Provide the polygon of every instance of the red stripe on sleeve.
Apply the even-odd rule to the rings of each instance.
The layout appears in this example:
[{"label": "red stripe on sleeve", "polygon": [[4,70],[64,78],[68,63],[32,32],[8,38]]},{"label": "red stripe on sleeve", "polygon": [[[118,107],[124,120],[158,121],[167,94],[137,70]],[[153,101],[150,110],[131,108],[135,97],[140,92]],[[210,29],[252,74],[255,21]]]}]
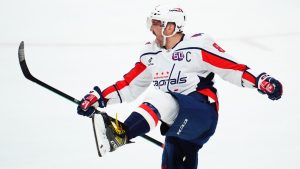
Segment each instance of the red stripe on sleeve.
[{"label": "red stripe on sleeve", "polygon": [[253,83],[254,86],[256,83],[256,77],[255,77],[251,74],[249,72],[245,71],[242,76],[242,78],[252,83]]},{"label": "red stripe on sleeve", "polygon": [[111,86],[109,87],[104,90],[103,90],[102,94],[105,99],[106,97],[106,96],[115,91],[116,91],[114,86]]},{"label": "red stripe on sleeve", "polygon": [[116,88],[113,86],[111,86],[105,89],[102,94],[103,94],[104,98],[105,97],[111,93],[117,90],[120,90],[127,86],[141,73],[146,69],[146,67],[143,63],[139,62],[138,61],[135,65],[135,67],[128,72],[128,73],[123,76],[124,78],[125,79],[117,82],[116,83]]},{"label": "red stripe on sleeve", "polygon": [[155,122],[155,127],[157,125],[158,121],[158,117],[156,113],[148,106],[144,104],[141,104],[139,107],[143,109],[150,114],[153,119]]},{"label": "red stripe on sleeve", "polygon": [[247,66],[242,64],[238,64],[232,61],[221,57],[208,52],[203,50],[201,50],[202,54],[201,52],[204,61],[210,64],[219,68],[225,69],[229,69],[241,71],[245,71],[247,68]]},{"label": "red stripe on sleeve", "polygon": [[124,76],[124,80],[118,81],[116,84],[117,89],[120,90],[126,86],[128,86],[131,82],[132,81],[141,73],[146,69],[146,67],[143,63],[139,62],[138,61],[135,65],[135,67],[126,74]]}]

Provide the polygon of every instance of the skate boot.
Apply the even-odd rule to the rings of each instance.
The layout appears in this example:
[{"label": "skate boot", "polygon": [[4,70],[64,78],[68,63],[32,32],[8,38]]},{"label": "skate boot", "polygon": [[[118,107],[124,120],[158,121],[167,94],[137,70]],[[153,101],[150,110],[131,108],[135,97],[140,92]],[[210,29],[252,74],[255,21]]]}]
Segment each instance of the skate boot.
[{"label": "skate boot", "polygon": [[117,120],[117,117],[115,120],[107,115],[106,113],[103,113],[99,114],[95,114],[93,118],[93,124],[95,137],[99,156],[102,157],[105,153],[114,151],[115,150],[119,147],[126,144],[128,142],[125,130],[121,123]]}]

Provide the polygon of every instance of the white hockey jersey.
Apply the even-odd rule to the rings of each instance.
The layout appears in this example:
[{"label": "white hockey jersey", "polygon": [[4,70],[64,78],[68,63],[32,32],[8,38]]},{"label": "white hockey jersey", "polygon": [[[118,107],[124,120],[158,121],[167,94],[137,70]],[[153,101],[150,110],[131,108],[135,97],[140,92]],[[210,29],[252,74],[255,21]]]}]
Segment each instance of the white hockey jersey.
[{"label": "white hockey jersey", "polygon": [[124,75],[124,79],[107,88],[103,91],[103,95],[107,100],[107,104],[112,104],[116,103],[129,102],[137,98],[142,92],[146,90],[152,82],[155,88],[166,92],[170,91],[186,95],[195,91],[207,96],[212,101],[216,103],[218,108],[217,90],[213,86],[214,82],[213,80],[215,73],[223,79],[232,83],[238,86],[254,88],[256,83],[256,77],[259,76],[244,64],[240,64],[231,56],[219,46],[208,36],[200,33],[189,37],[184,36],[176,46],[169,50],[160,47],[154,42],[146,44],[140,56],[140,61],[135,64],[134,68]]}]

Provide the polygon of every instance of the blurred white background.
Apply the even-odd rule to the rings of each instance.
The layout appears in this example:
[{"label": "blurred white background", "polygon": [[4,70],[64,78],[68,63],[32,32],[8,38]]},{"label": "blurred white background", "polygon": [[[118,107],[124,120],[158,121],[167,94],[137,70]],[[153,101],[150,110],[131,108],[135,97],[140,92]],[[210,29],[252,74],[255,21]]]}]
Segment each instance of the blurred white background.
[{"label": "blurred white background", "polygon": [[[141,1],[136,0],[118,1],[87,0],[83,1],[75,0],[25,0],[0,0],[0,101],[1,105],[0,124],[0,169],[59,169],[68,168],[77,169],[116,168],[147,169],[160,168],[162,149],[140,138],[134,138],[135,144],[128,145],[102,158],[98,158],[94,141],[91,120],[76,114],[76,105],[25,79],[19,66],[17,55],[17,49],[21,40],[25,41],[25,52],[28,65],[33,75],[45,82],[79,99],[95,85],[104,88],[118,80],[133,67],[134,63],[139,60],[139,53],[144,43],[154,38],[146,28],[146,18],[155,5],[166,1],[149,0]],[[300,154],[300,111],[297,101],[300,94],[298,85],[300,81],[298,77],[299,70],[297,61],[300,38],[300,0],[260,0],[245,1],[235,0],[219,1],[215,0],[203,1],[182,0],[177,2],[181,4],[187,13],[187,22],[185,31],[187,35],[202,32],[209,34],[226,50],[241,62],[258,71],[265,71],[281,81],[284,87],[284,94],[281,100],[274,102],[254,90],[237,87],[216,78],[220,101],[219,124],[215,134],[199,153],[199,169],[218,169],[222,168],[239,169],[296,169],[300,168],[299,160]],[[125,119],[142,98],[135,102],[106,109],[112,115],[118,112],[121,119]],[[163,141],[157,128],[149,134],[158,140]]]}]

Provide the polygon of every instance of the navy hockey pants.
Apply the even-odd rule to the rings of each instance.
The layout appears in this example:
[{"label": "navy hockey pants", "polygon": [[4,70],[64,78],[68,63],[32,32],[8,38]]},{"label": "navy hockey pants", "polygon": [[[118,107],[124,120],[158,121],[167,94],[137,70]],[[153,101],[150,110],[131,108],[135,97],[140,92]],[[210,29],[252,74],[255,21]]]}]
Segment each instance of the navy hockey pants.
[{"label": "navy hockey pants", "polygon": [[218,119],[218,115],[214,106],[208,102],[206,97],[196,92],[195,92],[188,95],[188,96],[176,93],[171,93],[178,102],[180,108],[179,113],[174,123],[166,133],[165,145],[162,157],[162,169],[196,169],[198,164],[198,151],[202,148],[203,144],[207,142],[212,135],[214,134],[216,127]]}]

